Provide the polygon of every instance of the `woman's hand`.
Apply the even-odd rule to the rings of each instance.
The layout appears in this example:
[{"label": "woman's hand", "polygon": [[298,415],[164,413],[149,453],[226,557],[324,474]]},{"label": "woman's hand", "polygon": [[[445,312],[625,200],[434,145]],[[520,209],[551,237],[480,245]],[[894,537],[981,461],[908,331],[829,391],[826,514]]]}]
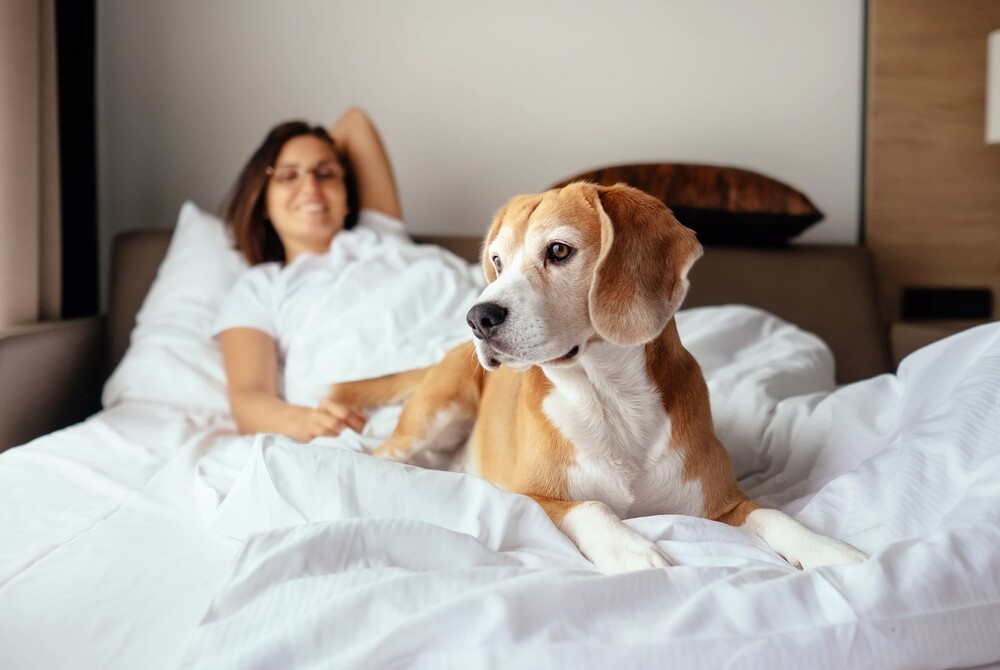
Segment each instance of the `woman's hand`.
[{"label": "woman's hand", "polygon": [[338,403],[330,399],[326,399],[315,409],[302,408],[302,412],[292,431],[290,436],[303,443],[309,442],[319,436],[338,436],[345,428],[350,428],[359,433],[363,430],[368,418],[361,412],[355,408]]},{"label": "woman's hand", "polygon": [[221,332],[220,341],[228,383],[228,395],[234,419],[241,434],[268,432],[285,434],[304,444],[319,436],[337,436],[347,427],[362,432],[367,420],[366,416],[352,406],[327,398],[316,408],[311,408],[289,404],[278,396],[277,387],[278,377],[277,344],[271,336],[261,331],[250,328],[234,328]]}]

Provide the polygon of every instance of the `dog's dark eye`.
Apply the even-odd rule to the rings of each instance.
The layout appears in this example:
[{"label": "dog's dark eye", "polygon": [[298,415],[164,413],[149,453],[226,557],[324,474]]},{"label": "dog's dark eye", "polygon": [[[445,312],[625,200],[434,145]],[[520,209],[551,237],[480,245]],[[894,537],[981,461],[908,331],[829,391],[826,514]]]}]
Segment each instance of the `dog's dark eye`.
[{"label": "dog's dark eye", "polygon": [[498,256],[494,255],[492,259],[496,272],[498,275],[502,273],[502,268],[503,266],[501,261]]},{"label": "dog's dark eye", "polygon": [[549,245],[547,251],[547,259],[552,262],[559,263],[565,262],[573,253],[573,248],[561,242],[554,242]]}]

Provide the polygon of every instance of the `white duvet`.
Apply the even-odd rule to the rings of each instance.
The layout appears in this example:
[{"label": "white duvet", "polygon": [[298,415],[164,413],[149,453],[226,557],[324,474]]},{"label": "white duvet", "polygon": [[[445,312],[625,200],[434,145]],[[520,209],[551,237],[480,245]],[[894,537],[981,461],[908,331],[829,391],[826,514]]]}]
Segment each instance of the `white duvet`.
[{"label": "white duvet", "polygon": [[284,375],[286,400],[294,404],[316,406],[324,399],[331,383],[376,377],[433,364],[441,359],[449,349],[469,338],[469,330],[464,317],[486,285],[481,270],[440,247],[414,244],[401,233],[390,235],[383,233],[380,244],[374,234],[351,239],[358,260],[347,264],[317,303],[312,306],[304,324],[290,337]]},{"label": "white duvet", "polygon": [[888,375],[834,390],[830,357],[819,341],[754,309],[730,307],[693,310],[678,316],[682,337],[706,366],[722,439],[732,446],[747,491],[761,501],[786,510],[817,530],[849,541],[873,555],[865,564],[797,572],[753,538],[720,523],[680,516],[648,517],[629,522],[673,557],[679,567],[609,577],[596,572],[535,504],[468,475],[424,470],[377,460],[354,450],[368,441],[305,447],[274,436],[260,437],[215,514],[219,531],[247,542],[188,645],[182,666],[189,667],[655,667],[963,667],[1000,660],[1000,325],[978,328],[916,353],[903,364],[897,377]]},{"label": "white duvet", "polygon": [[393,409],[376,416],[365,432],[302,446],[277,436],[237,437],[227,417],[171,404],[126,399],[85,423],[0,455],[0,668],[434,667],[971,667],[1000,661],[1000,324],[980,327],[925,348],[906,359],[898,372],[836,389],[830,353],[818,339],[755,309],[732,306],[685,311],[677,316],[681,337],[706,369],[718,428],[749,494],[873,555],[865,564],[798,572],[740,530],[700,519],[665,515],[629,521],[675,559],[678,567],[613,576],[597,573],[533,502],[473,477],[383,462],[362,453],[393,425]]}]

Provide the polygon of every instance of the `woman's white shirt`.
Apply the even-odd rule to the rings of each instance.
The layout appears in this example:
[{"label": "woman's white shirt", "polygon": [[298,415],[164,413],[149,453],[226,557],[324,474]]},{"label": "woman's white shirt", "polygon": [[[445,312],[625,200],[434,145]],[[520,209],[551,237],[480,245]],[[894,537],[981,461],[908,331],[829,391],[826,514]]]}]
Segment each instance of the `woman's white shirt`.
[{"label": "woman's white shirt", "polygon": [[243,272],[224,301],[212,330],[213,337],[231,328],[251,328],[269,334],[278,344],[278,364],[283,367],[291,339],[303,324],[312,308],[349,264],[387,244],[406,244],[410,242],[401,221],[377,211],[364,209],[360,211],[357,223],[351,230],[342,231],[335,236],[328,251],[322,254],[303,253],[287,266],[275,261],[259,264]]}]

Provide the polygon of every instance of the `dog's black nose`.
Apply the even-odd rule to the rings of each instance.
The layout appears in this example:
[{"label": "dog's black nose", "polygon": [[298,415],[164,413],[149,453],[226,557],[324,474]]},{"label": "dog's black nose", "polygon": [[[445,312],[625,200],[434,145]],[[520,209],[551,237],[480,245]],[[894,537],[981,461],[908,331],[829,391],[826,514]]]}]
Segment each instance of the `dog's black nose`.
[{"label": "dog's black nose", "polygon": [[495,331],[505,320],[508,313],[507,309],[494,303],[481,303],[473,306],[467,314],[467,323],[472,328],[474,336],[479,339],[489,339]]}]

